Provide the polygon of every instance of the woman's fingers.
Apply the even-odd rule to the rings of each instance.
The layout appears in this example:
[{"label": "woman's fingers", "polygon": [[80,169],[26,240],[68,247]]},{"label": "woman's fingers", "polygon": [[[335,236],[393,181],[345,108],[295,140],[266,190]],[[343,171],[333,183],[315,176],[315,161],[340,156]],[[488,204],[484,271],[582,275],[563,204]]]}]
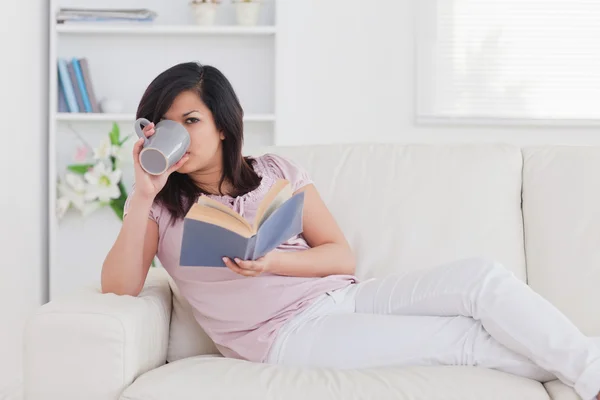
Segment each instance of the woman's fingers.
[{"label": "woman's fingers", "polygon": [[140,138],[135,142],[135,143],[133,147],[133,157],[134,163],[137,167],[139,164],[139,156],[144,144],[144,139]]},{"label": "woman's fingers", "polygon": [[234,272],[241,275],[250,277],[255,276],[258,274],[254,271],[248,270],[241,268],[233,261],[226,257],[223,257],[223,260],[228,268],[229,268]]},{"label": "woman's fingers", "polygon": [[[136,142],[134,146],[133,151],[134,164],[139,167],[139,156],[143,148],[143,145],[145,141],[143,138],[139,138]],[[150,123],[143,128],[142,131],[144,133],[145,137],[149,137],[153,135],[155,131],[154,129],[155,125],[154,123]]]},{"label": "woman's fingers", "polygon": [[167,172],[169,174],[177,170],[186,163],[189,158],[189,155],[186,154],[176,163],[172,166],[171,166]]},{"label": "woman's fingers", "polygon": [[257,268],[255,268],[255,263],[252,261],[247,260],[243,260],[236,258],[234,260],[239,267],[243,269],[248,270],[253,272],[257,270]]},{"label": "woman's fingers", "polygon": [[153,135],[155,131],[154,129],[155,125],[154,123],[151,123],[149,124],[143,128],[143,132],[147,138]]}]

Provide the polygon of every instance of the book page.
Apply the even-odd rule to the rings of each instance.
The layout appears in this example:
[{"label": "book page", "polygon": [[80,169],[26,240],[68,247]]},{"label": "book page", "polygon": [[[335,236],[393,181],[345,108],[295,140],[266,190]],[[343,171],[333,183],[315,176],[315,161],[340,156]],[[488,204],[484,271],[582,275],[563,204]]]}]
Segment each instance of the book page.
[{"label": "book page", "polygon": [[198,204],[194,204],[184,219],[189,220],[193,220],[200,221],[219,226],[245,237],[250,237],[254,234],[246,221],[244,223],[233,217],[229,214],[217,209]]},{"label": "book page", "polygon": [[222,204],[215,200],[205,196],[201,196],[198,200],[196,204],[208,207],[219,210],[235,218],[247,226],[249,230],[252,230],[252,226],[248,222],[247,220],[237,213],[228,207]]}]

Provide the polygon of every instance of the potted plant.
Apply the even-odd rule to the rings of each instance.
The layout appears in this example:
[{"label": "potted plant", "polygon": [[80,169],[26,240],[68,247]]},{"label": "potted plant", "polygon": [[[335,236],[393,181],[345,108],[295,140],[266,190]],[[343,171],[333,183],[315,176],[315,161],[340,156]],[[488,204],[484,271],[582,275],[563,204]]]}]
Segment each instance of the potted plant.
[{"label": "potted plant", "polygon": [[[122,138],[117,124],[113,122],[113,127],[108,136],[97,148],[92,148],[84,142],[85,146],[78,148],[75,157],[77,163],[68,165],[67,170],[63,177],[58,179],[57,186],[58,191],[57,206],[57,216],[60,221],[69,209],[75,209],[85,216],[104,206],[110,206],[119,219],[123,221],[123,209],[127,194],[122,178],[122,163],[131,158],[128,149],[123,146],[131,135]],[[94,154],[88,156],[90,152]]]},{"label": "potted plant", "polygon": [[191,9],[192,7],[195,22],[199,25],[212,25],[214,22],[217,10],[218,5],[222,0],[192,0],[190,3]]},{"label": "potted plant", "polygon": [[261,2],[260,0],[234,0],[236,11],[236,20],[239,25],[250,26],[256,25],[259,19]]}]

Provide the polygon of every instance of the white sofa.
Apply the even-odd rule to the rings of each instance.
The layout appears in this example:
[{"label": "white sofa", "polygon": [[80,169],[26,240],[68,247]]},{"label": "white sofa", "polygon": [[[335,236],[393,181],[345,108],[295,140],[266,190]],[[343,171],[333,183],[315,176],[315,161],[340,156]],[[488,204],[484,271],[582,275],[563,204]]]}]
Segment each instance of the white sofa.
[{"label": "white sofa", "polygon": [[[347,236],[358,258],[357,276],[368,278],[398,271],[421,268],[459,258],[482,257],[497,259],[559,308],[589,336],[600,335],[600,147],[557,147],[522,148],[504,144],[432,145],[366,144],[263,148],[287,156],[305,166]],[[417,367],[343,371],[320,369],[304,369],[264,365],[219,357],[213,344],[193,320],[187,304],[162,269],[152,269],[143,292],[138,298],[100,293],[95,286],[43,305],[29,321],[25,330],[24,375],[26,400],[81,400],[280,399],[462,399],[544,399],[575,400],[579,396],[557,380],[544,384],[500,372],[476,367]]]}]

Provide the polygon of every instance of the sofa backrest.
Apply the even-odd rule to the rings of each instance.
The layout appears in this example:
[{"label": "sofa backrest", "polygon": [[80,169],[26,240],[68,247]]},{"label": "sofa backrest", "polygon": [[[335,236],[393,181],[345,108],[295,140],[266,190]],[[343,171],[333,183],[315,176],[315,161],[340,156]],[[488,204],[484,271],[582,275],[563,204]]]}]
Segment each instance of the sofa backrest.
[{"label": "sofa backrest", "polygon": [[523,149],[524,160],[523,181],[523,209],[529,285],[563,312],[587,335],[600,336],[600,239],[600,147],[548,146],[544,147],[527,147]]},{"label": "sofa backrest", "polygon": [[[347,144],[339,145],[328,145],[269,147],[254,155],[273,152],[289,158],[302,166],[308,171],[321,195],[341,227],[357,256],[357,275],[361,278],[379,277],[391,273],[423,268],[461,258],[482,257],[498,260],[522,279],[526,278],[521,200],[522,156],[520,148],[504,144],[455,145]],[[169,349],[169,361],[193,355],[217,351],[200,329],[195,327],[189,305],[176,291]]]},{"label": "sofa backrest", "polygon": [[390,144],[346,144],[334,145],[277,147],[269,150],[290,158],[307,169],[322,197],[340,225],[357,256],[357,273],[360,278],[382,276],[394,272],[421,268],[468,257],[483,257],[497,259],[524,280],[526,276],[522,228],[521,197],[522,156],[519,148],[505,145],[412,145]]}]

